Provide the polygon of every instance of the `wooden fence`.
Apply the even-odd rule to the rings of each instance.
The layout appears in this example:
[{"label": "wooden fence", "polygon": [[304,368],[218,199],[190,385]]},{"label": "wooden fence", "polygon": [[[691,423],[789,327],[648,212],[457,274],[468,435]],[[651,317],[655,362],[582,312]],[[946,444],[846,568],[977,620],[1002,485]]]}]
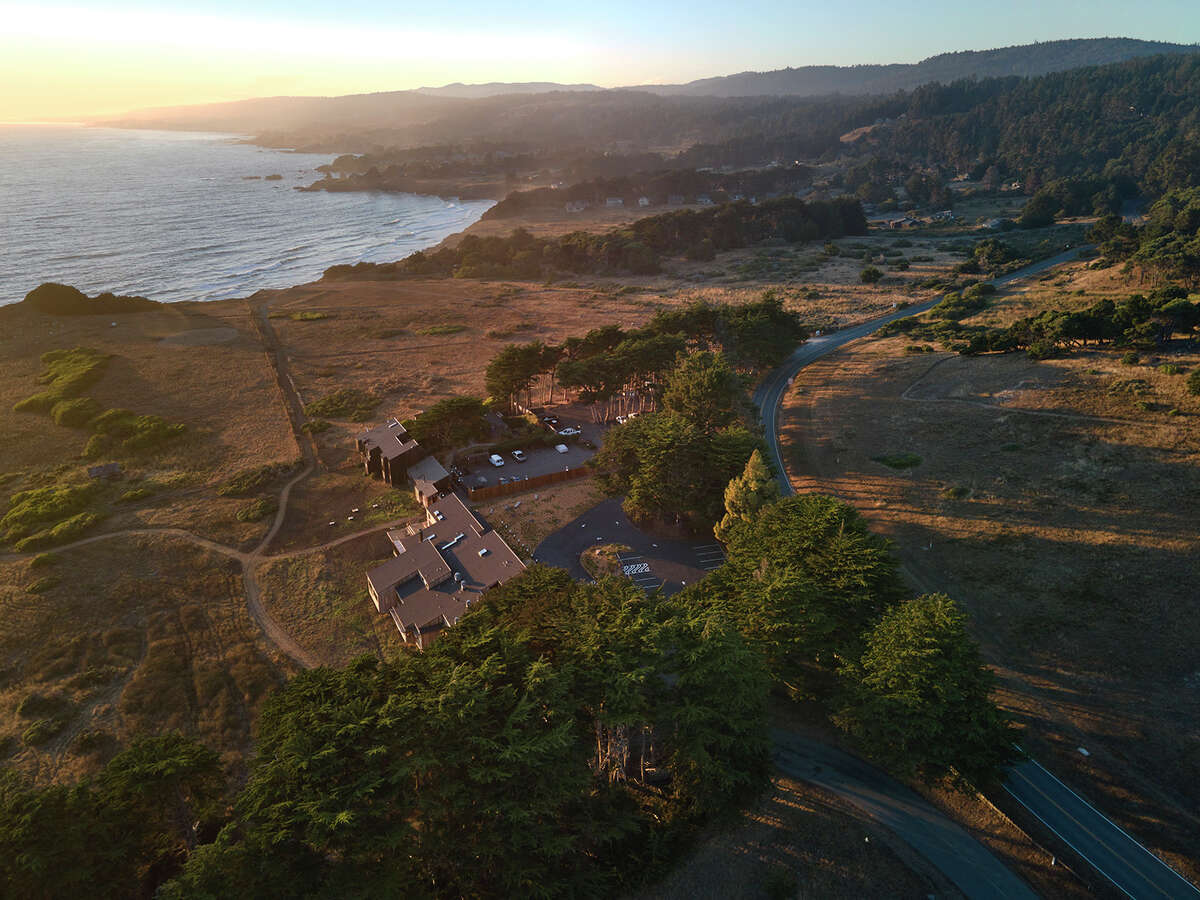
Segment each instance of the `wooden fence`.
[{"label": "wooden fence", "polygon": [[546,474],[518,480],[507,483],[468,489],[468,495],[471,500],[481,500],[510,495],[557,483],[589,476],[591,471],[584,465],[574,469]]}]

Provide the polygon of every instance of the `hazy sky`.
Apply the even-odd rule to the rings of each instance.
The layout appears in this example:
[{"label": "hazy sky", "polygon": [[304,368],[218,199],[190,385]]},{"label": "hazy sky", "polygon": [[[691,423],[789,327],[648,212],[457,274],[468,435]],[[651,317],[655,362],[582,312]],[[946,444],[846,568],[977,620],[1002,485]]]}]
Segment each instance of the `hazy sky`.
[{"label": "hazy sky", "polygon": [[1200,41],[1200,0],[1019,0],[987,5],[961,0],[900,3],[895,0],[713,0],[569,3],[540,0],[506,3],[465,0],[450,4],[358,0],[337,11],[329,0],[207,0],[166,4],[144,0],[84,3],[10,3],[0,0],[0,122],[92,117],[152,105],[171,105],[283,94],[334,94],[401,89],[459,81],[528,81],[589,82],[606,85],[685,81],[706,76],[800,65],[911,62],[948,50],[979,49],[1071,37],[1122,36],[1187,43]]}]

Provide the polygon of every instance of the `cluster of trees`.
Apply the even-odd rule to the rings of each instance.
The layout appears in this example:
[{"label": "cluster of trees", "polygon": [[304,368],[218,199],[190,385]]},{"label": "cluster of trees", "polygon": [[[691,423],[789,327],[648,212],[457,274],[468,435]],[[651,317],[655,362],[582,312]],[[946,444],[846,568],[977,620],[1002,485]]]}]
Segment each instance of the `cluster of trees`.
[{"label": "cluster of trees", "polygon": [[485,418],[486,406],[483,400],[473,397],[451,397],[439,401],[420,413],[414,418],[403,423],[413,438],[431,451],[462,446],[487,437],[491,431]]},{"label": "cluster of trees", "polygon": [[640,416],[610,430],[600,451],[592,460],[601,488],[611,495],[625,497],[623,508],[632,519],[657,519],[685,523],[698,530],[707,530],[721,515],[723,493],[731,480],[742,471],[751,455],[762,445],[761,437],[746,424],[752,419],[743,381],[720,352],[700,351],[679,358],[677,365],[667,378],[660,411]]},{"label": "cluster of trees", "polygon": [[1109,344],[1118,348],[1154,349],[1170,342],[1178,335],[1191,340],[1200,328],[1200,302],[1190,302],[1187,290],[1177,286],[1168,286],[1146,295],[1134,294],[1120,302],[1104,299],[1083,310],[1046,309],[1034,316],[1025,317],[1006,327],[958,324],[956,318],[978,308],[958,298],[943,312],[942,307],[956,295],[950,295],[931,312],[945,321],[930,323],[912,317],[891,322],[881,330],[881,334],[906,334],[916,339],[940,341],[949,348],[968,355],[986,352],[1007,352],[1024,349],[1034,358],[1046,358],[1073,347],[1085,347],[1091,344]]},{"label": "cluster of trees", "polygon": [[[1012,726],[989,700],[993,684],[957,606],[941,594],[909,599],[889,548],[851,508],[823,496],[774,499],[763,459],[756,454],[729,487],[722,529],[729,559],[715,574],[671,598],[647,594],[623,578],[576,584],[566,572],[537,565],[487,594],[427,651],[302,672],[270,698],[259,716],[257,752],[247,782],[229,794],[216,754],[175,735],[140,741],[113,758],[98,777],[75,786],[31,787],[9,773],[0,778],[0,875],[16,896],[251,896],[596,896],[617,894],[662,871],[703,822],[752,796],[768,772],[767,698],[772,683],[818,702],[863,751],[899,773],[934,779],[952,772],[982,784],[1009,758]],[[720,366],[710,358],[694,363],[698,371]]]},{"label": "cluster of trees", "polygon": [[163,898],[255,896],[609,896],[656,873],[699,822],[754,793],[767,772],[766,674],[737,631],[704,610],[643,592],[625,579],[578,585],[562,570],[534,567],[485,597],[429,650],[382,661],[364,656],[343,669],[320,668],[299,674],[270,699],[260,715],[257,755],[247,782],[229,803],[214,754],[172,736],[143,742],[112,760],[98,780],[75,787],[28,788],[10,777],[0,783],[0,870],[14,897],[151,895],[159,881]]},{"label": "cluster of trees", "polygon": [[175,733],[138,740],[110,760],[98,776],[70,786],[31,787],[10,770],[0,771],[0,880],[9,896],[35,898],[86,896],[104,898],[151,896],[156,886],[179,871],[188,854],[204,839],[211,839],[220,823],[226,784],[218,754]]},{"label": "cluster of trees", "polygon": [[511,218],[535,209],[560,209],[567,201],[579,201],[602,206],[608,198],[619,197],[628,205],[633,205],[643,196],[656,205],[665,205],[671,196],[678,196],[692,202],[699,194],[709,194],[715,202],[728,201],[735,192],[749,196],[761,194],[791,192],[810,183],[813,172],[811,167],[797,164],[788,167],[732,172],[719,172],[664,168],[660,165],[654,170],[607,178],[599,178],[578,182],[561,189],[543,188],[513,192],[486,212],[483,219]]},{"label": "cluster of trees", "polygon": [[1089,237],[1098,244],[1105,258],[1114,261],[1125,260],[1131,268],[1136,267],[1157,281],[1181,281],[1194,289],[1200,286],[1200,187],[1167,192],[1150,207],[1144,226],[1138,227],[1124,222],[1117,216],[1104,217],[1091,230]]},{"label": "cluster of trees", "polygon": [[751,370],[777,366],[808,334],[795,314],[784,309],[781,298],[768,291],[758,301],[738,306],[698,302],[679,309],[659,311],[643,328],[626,330],[614,325],[594,329],[582,337],[569,337],[561,346],[537,342],[505,346],[488,364],[484,381],[492,399],[510,405],[523,399],[526,406],[532,406],[535,393],[552,402],[556,387],[576,392],[582,402],[592,404],[594,416],[601,422],[623,412],[653,409],[661,394],[665,376],[675,367],[678,355],[688,349],[720,349],[736,369]]},{"label": "cluster of trees", "polygon": [[1019,222],[1022,227],[1035,228],[1048,226],[1061,216],[1118,215],[1126,201],[1136,197],[1138,193],[1137,183],[1128,173],[1114,172],[1107,177],[1073,177],[1057,179],[1037,189],[1023,209]]},{"label": "cluster of trees", "polygon": [[947,209],[953,207],[954,199],[941,172],[925,167],[916,167],[907,159],[872,154],[847,167],[840,175],[834,177],[833,184],[840,184],[864,202],[874,203],[885,209],[896,207],[898,199],[896,187],[902,186],[909,201],[914,205]]},{"label": "cluster of trees", "polygon": [[1200,58],[1193,54],[1154,57],[1100,67],[1079,69],[1027,79],[1013,77],[922,85],[905,98],[904,117],[885,128],[873,130],[859,139],[863,147],[909,159],[922,159],[966,171],[980,164],[1024,176],[1025,190],[1073,177],[1084,180],[1056,186],[1051,193],[1070,200],[1078,192],[1081,201],[1072,208],[1110,207],[1117,199],[1130,196],[1133,186],[1152,196],[1200,183],[1200,141],[1196,140],[1200,109]]},{"label": "cluster of trees", "polygon": [[334,280],[385,280],[411,275],[482,278],[543,278],[559,273],[614,273],[657,274],[664,258],[688,255],[699,258],[772,239],[791,243],[866,234],[867,226],[859,201],[844,198],[808,203],[791,197],[754,205],[744,201],[700,210],[683,210],[647,217],[606,233],[575,232],[555,238],[540,238],[518,228],[508,238],[468,235],[456,246],[414,253],[400,262],[382,264],[362,263],[329,267],[322,277]]},{"label": "cluster of trees", "polygon": [[765,467],[751,459],[720,529],[728,554],[725,565],[687,593],[690,603],[738,622],[747,643],[760,655],[774,681],[796,696],[816,700],[868,755],[901,774],[935,778],[954,773],[980,784],[989,782],[1011,755],[1011,724],[989,699],[995,681],[966,630],[966,617],[951,599],[941,594],[912,598],[902,582],[888,543],[872,533],[855,510],[827,496],[805,495],[745,506],[754,484],[761,493]]}]

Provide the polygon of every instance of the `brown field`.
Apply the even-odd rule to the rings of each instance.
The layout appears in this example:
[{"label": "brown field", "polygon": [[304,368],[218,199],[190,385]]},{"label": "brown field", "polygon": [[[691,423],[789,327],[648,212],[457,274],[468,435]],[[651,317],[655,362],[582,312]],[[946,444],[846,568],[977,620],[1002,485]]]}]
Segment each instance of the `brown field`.
[{"label": "brown field", "polygon": [[[1168,360],[1189,371],[1200,365],[1200,353],[1175,349],[1144,355],[1138,366],[1121,365],[1119,350],[1092,349],[1037,363],[1022,354],[965,358],[942,352],[905,355],[906,338],[862,341],[803,370],[785,401],[783,424],[790,474],[798,490],[828,492],[851,502],[894,543],[914,583],[922,590],[946,590],[973,615],[975,633],[1001,680],[1001,700],[1024,728],[1023,744],[1121,824],[1195,879],[1200,873],[1200,747],[1195,723],[1200,720],[1200,654],[1192,637],[1200,605],[1196,504],[1200,497],[1200,398],[1187,395],[1183,377],[1164,374],[1157,367]],[[1089,304],[1105,294],[1124,295],[1135,289],[1114,273],[1077,266],[1002,300],[976,320],[1008,321],[1037,308]],[[892,469],[873,458],[907,453],[921,458],[914,468]]]},{"label": "brown field", "polygon": [[[5,756],[19,771],[42,782],[70,779],[97,770],[108,756],[135,735],[178,729],[220,750],[236,778],[250,749],[258,710],[263,698],[295,668],[269,644],[247,614],[239,569],[235,561],[180,541],[156,536],[113,539],[73,550],[52,565],[31,570],[27,561],[0,561],[0,601],[5,611],[0,643],[3,677],[0,681],[0,732]],[[35,747],[21,737],[43,715],[21,715],[17,708],[33,694],[57,699],[64,710],[62,731]],[[58,579],[57,584],[38,593],[28,590],[29,585],[48,576]]]},{"label": "brown field", "polygon": [[[268,462],[295,460],[300,454],[288,426],[274,378],[243,303],[179,304],[151,312],[113,316],[49,317],[10,307],[3,310],[0,346],[0,473],[21,472],[33,477],[55,471],[54,480],[82,479],[87,464],[80,456],[89,436],[86,431],[55,425],[48,415],[12,411],[13,404],[40,389],[36,379],[42,368],[38,358],[48,350],[84,346],[113,355],[101,380],[83,392],[107,408],[127,408],[138,414],[155,414],[187,426],[187,432],[151,452],[122,460],[127,472],[123,490],[143,486],[153,492],[142,501],[114,508],[102,530],[152,526],[176,526],[237,546],[252,545],[266,530],[261,523],[239,523],[233,515],[247,501],[217,498],[212,488],[236,472]],[[34,477],[15,479],[0,489],[0,499],[31,484]]]}]

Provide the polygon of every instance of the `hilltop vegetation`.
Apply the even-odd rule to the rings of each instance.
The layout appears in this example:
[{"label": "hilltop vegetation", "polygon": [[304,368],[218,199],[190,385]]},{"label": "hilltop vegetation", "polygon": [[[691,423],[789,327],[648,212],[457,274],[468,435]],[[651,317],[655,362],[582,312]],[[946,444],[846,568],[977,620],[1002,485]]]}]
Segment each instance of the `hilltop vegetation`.
[{"label": "hilltop vegetation", "polygon": [[684,210],[647,217],[607,233],[574,232],[559,238],[538,238],[519,228],[507,238],[466,236],[456,247],[444,247],[428,252],[420,251],[396,263],[362,263],[329,267],[322,278],[330,280],[384,280],[408,275],[483,278],[542,278],[559,273],[612,273],[653,274],[659,271],[664,257],[687,255],[693,258],[710,258],[717,251],[741,247],[770,239],[797,242],[866,234],[867,223],[857,200],[807,203],[794,199],[780,199],[757,205],[734,203],[699,211]]}]

